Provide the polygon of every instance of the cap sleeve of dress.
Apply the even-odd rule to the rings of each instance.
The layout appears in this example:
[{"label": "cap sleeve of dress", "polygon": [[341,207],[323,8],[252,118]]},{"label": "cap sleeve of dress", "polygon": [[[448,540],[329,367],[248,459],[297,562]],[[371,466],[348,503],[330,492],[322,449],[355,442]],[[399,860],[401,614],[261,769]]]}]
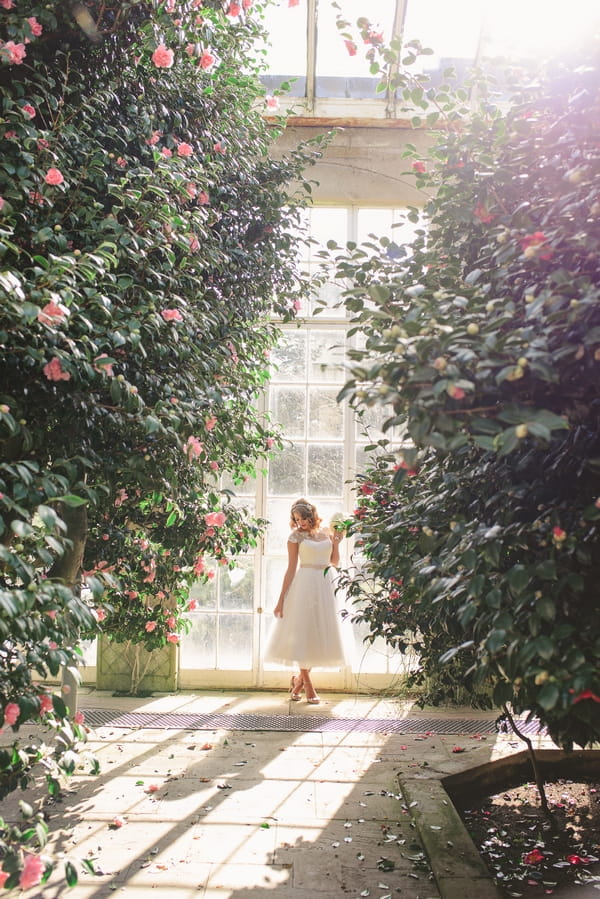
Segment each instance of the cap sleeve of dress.
[{"label": "cap sleeve of dress", "polygon": [[288,538],[288,542],[296,543],[300,543],[302,539],[302,533],[297,530],[292,530]]}]

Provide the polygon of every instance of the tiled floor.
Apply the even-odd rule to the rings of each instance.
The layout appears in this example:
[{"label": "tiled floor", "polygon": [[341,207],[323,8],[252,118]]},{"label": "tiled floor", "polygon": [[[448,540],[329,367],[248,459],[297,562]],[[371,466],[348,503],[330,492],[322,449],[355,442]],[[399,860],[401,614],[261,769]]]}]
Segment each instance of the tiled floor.
[{"label": "tiled floor", "polygon": [[[89,732],[89,748],[101,762],[99,777],[79,776],[70,783],[61,802],[49,808],[53,852],[59,852],[78,866],[81,859],[92,859],[97,874],[81,873],[79,884],[68,892],[60,868],[41,890],[26,895],[46,899],[100,899],[107,896],[145,897],[149,891],[159,899],[276,897],[283,899],[335,899],[359,897],[437,899],[441,894],[421,845],[411,811],[399,787],[399,774],[426,788],[443,776],[522,748],[514,739],[489,733],[434,733],[435,722],[482,720],[468,709],[417,712],[409,702],[329,694],[318,706],[290,702],[286,694],[215,692],[155,696],[148,699],[116,698],[109,694],[84,689],[80,707],[104,711],[106,723]],[[115,718],[124,714],[162,716],[232,715],[313,718],[317,730],[194,729],[189,727],[116,727]],[[398,733],[398,720],[423,720],[423,730]],[[487,882],[480,881],[473,899],[496,895]],[[334,720],[363,722],[353,730],[334,728]],[[111,827],[116,815],[125,820],[119,829]],[[363,725],[368,720],[379,723],[374,731]]]}]

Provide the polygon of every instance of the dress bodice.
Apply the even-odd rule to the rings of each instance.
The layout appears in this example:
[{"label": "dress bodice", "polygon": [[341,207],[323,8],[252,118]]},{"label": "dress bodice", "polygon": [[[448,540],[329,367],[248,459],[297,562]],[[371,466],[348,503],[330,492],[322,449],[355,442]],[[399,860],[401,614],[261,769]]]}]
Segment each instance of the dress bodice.
[{"label": "dress bodice", "polygon": [[300,565],[307,565],[323,567],[324,568],[329,566],[332,547],[331,541],[328,535],[324,532],[319,532],[313,536],[306,534],[298,534],[299,540],[295,541],[299,543],[299,555]]}]

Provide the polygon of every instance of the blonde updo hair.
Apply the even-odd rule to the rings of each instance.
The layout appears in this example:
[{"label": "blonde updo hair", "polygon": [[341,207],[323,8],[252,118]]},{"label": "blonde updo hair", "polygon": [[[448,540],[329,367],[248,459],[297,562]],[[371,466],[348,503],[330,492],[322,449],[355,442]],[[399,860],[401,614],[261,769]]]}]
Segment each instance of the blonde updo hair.
[{"label": "blonde updo hair", "polygon": [[316,506],[302,498],[297,500],[292,504],[290,516],[290,526],[294,529],[298,528],[293,518],[295,513],[302,518],[310,522],[310,531],[315,531],[320,527],[322,520],[318,514]]}]

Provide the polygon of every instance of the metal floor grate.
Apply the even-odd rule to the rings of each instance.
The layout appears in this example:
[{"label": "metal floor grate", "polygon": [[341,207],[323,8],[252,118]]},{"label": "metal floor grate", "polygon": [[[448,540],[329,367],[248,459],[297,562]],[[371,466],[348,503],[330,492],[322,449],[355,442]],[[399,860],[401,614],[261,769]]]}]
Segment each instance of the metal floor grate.
[{"label": "metal floor grate", "polygon": [[[315,716],[251,714],[195,714],[124,712],[109,709],[87,708],[85,712],[85,723],[93,727],[106,726],[126,729],[137,728],[191,730],[205,730],[307,732],[355,731],[360,732],[411,734],[494,734],[498,730],[495,719],[470,719],[412,718],[396,719],[319,717]],[[520,721],[519,728],[527,734],[538,734],[542,730],[538,721]]]}]

